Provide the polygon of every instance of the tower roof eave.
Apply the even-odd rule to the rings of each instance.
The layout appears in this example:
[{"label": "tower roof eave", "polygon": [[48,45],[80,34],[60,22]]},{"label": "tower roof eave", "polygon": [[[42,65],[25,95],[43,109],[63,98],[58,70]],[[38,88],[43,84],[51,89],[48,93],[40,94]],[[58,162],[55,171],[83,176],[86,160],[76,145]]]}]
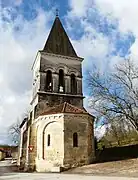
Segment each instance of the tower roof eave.
[{"label": "tower roof eave", "polygon": [[39,52],[45,55],[52,56],[60,57],[68,59],[77,60],[81,61],[81,62],[85,59],[82,57],[78,57],[80,56],[75,57],[63,55],[51,53],[46,52],[42,50],[39,50]]}]

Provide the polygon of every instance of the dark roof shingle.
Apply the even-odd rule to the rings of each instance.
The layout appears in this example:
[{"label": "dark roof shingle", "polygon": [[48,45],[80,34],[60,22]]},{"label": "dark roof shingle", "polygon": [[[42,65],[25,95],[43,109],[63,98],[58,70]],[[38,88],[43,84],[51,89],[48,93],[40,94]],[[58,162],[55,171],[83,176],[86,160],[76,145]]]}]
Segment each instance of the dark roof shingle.
[{"label": "dark roof shingle", "polygon": [[43,51],[49,53],[61,55],[73,57],[78,57],[75,51],[67,34],[59,18],[60,17],[56,17],[56,18],[53,25],[47,40],[44,47]]}]

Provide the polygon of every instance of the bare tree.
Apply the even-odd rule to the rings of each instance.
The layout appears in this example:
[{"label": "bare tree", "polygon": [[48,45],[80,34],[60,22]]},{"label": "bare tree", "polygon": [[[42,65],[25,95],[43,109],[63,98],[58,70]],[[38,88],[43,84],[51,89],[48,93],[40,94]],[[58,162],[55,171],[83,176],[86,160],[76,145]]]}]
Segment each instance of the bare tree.
[{"label": "bare tree", "polygon": [[22,121],[24,121],[24,119],[28,117],[29,112],[27,110],[27,112],[23,114],[21,120],[19,119],[15,120],[17,121],[15,122],[9,127],[8,132],[9,135],[12,142],[16,145],[18,145],[20,140],[20,126]]},{"label": "bare tree", "polygon": [[87,84],[90,89],[91,96],[89,100],[89,106],[93,109],[95,110],[96,114],[99,118],[98,119],[102,118],[101,117],[107,121],[111,121],[115,118],[119,120],[124,119],[132,124],[134,128],[138,131],[138,67],[136,67],[132,61],[128,59],[129,60],[124,60],[124,62],[120,64],[115,66],[115,71],[111,73],[101,73],[96,69],[92,72],[88,71],[87,76]]},{"label": "bare tree", "polygon": [[137,131],[132,127],[130,123],[128,123],[122,119],[118,124],[118,119],[114,119],[114,120],[110,122],[110,124],[106,130],[106,132],[102,138],[100,139],[99,143],[103,145],[105,145],[105,147],[119,146],[131,144],[137,144],[138,140]]},{"label": "bare tree", "polygon": [[128,140],[132,140],[131,135],[133,134],[131,133],[135,131],[135,130],[130,123],[124,120],[123,118],[118,120],[119,119],[114,118],[116,119],[114,119],[111,121],[110,122],[109,128],[108,129],[104,137],[109,141],[110,141],[111,145],[113,143],[114,145],[114,143],[118,145],[119,146],[124,145],[122,144],[126,144],[130,141]]},{"label": "bare tree", "polygon": [[17,121],[10,126],[8,130],[9,135],[12,142],[16,145],[20,144],[19,143],[20,137],[20,126],[21,122],[18,118]]}]

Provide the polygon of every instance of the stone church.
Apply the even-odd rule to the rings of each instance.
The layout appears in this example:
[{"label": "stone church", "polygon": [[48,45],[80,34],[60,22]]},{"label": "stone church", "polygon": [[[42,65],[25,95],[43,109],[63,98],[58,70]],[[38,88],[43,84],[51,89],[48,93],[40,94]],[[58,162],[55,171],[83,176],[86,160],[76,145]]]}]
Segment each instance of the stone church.
[{"label": "stone church", "polygon": [[43,50],[39,51],[38,52],[32,67],[33,75],[33,82],[32,84],[33,88],[31,104],[31,109],[29,118],[24,120],[20,126],[21,130],[19,157],[18,165],[22,166],[27,169],[32,169],[41,172],[59,172],[66,169],[83,165],[92,163],[95,159],[94,138],[94,116],[90,115],[84,108],[83,106],[82,77],[82,64],[83,58],[78,57],[66,33],[58,16],[57,15]]}]

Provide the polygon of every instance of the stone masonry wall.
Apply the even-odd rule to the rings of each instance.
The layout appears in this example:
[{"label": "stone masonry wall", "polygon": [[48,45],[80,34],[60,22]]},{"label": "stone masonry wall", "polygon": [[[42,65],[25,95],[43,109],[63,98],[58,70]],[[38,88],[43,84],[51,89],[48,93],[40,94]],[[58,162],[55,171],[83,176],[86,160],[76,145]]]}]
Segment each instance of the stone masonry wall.
[{"label": "stone masonry wall", "polygon": [[[86,114],[57,114],[53,115],[41,116],[32,124],[31,131],[30,145],[33,145],[33,151],[29,153],[29,163],[32,170],[35,166],[38,172],[51,172],[54,167],[64,167],[65,169],[91,163],[95,157],[94,147],[93,124],[92,117]],[[78,132],[78,147],[73,147],[73,133]],[[50,146],[48,146],[48,140],[47,138],[50,134]]]},{"label": "stone masonry wall", "polygon": [[[64,152],[64,141],[63,122],[63,115],[60,115],[57,114],[53,115],[41,116],[37,119],[36,126],[38,126],[37,135],[37,147],[36,162],[35,160],[36,166],[36,170],[39,172],[51,172],[53,167],[61,167],[63,166]],[[50,135],[50,144],[48,147],[48,135]]]},{"label": "stone masonry wall", "polygon": [[35,160],[37,152],[37,148],[36,145],[37,141],[36,130],[37,130],[34,124],[33,123],[30,127],[30,133],[29,146],[33,146],[31,147],[33,148],[32,151],[28,149],[29,153],[28,151],[28,156],[29,166],[29,168],[28,166],[29,170],[35,170]]},{"label": "stone masonry wall", "polygon": [[[70,115],[65,115],[64,128],[64,152],[65,150],[64,157],[64,164],[65,168],[75,167],[81,165],[85,164],[89,164],[92,160],[94,155],[92,152],[94,148],[92,143],[94,138],[93,133],[92,124],[89,123],[90,119],[89,120],[89,115],[74,115],[68,114]],[[78,147],[73,147],[73,133],[76,133],[74,132],[78,133]]]}]

